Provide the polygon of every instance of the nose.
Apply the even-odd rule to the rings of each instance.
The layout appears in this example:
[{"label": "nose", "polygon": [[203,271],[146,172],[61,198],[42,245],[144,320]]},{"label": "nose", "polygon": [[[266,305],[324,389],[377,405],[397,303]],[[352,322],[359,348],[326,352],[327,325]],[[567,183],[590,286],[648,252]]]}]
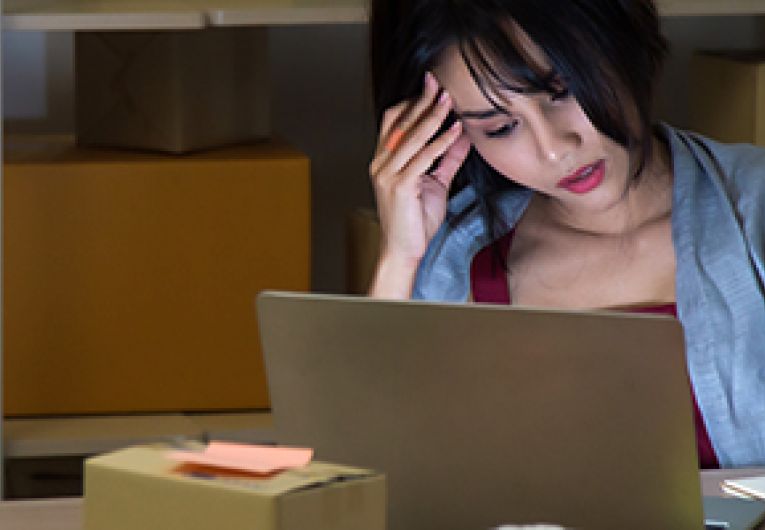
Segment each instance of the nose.
[{"label": "nose", "polygon": [[535,138],[538,151],[540,158],[549,163],[558,163],[568,160],[573,154],[575,150],[581,143],[581,135],[561,117],[556,116],[554,110],[550,112],[540,105],[527,119],[529,125]]}]

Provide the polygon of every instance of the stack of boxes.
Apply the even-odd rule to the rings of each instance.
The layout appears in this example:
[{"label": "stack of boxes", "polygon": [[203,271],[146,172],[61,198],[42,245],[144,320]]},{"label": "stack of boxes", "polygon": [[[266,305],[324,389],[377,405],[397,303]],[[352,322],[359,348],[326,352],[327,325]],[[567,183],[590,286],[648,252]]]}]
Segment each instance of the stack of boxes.
[{"label": "stack of boxes", "polygon": [[233,28],[201,31],[78,33],[75,40],[77,138],[7,138],[4,145],[5,209],[5,415],[19,416],[259,409],[269,407],[254,310],[254,297],[262,289],[310,290],[310,163],[305,154],[269,138],[266,30]]},{"label": "stack of boxes", "polygon": [[698,52],[692,60],[690,92],[691,117],[690,128],[702,134],[726,143],[749,143],[765,147],[765,51],[748,51],[744,52]]}]

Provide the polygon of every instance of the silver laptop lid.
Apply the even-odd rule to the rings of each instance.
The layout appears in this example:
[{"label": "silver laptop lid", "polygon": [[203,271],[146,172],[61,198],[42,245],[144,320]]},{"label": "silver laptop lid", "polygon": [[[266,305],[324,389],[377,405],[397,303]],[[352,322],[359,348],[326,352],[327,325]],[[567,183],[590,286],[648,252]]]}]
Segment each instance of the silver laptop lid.
[{"label": "silver laptop lid", "polygon": [[314,446],[317,458],[382,470],[388,476],[389,528],[396,530],[481,530],[504,524],[546,522],[579,529],[703,529],[698,469],[689,386],[684,360],[682,330],[676,319],[650,315],[536,310],[513,307],[396,302],[322,295],[263,293],[258,300],[258,313],[275,425],[280,442]]}]

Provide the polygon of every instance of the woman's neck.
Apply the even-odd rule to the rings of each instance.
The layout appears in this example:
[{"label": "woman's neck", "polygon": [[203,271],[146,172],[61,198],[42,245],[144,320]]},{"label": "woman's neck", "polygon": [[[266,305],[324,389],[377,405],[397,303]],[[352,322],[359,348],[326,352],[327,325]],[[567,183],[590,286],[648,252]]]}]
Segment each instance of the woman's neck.
[{"label": "woman's neck", "polygon": [[654,137],[653,142],[652,156],[639,176],[637,182],[629,180],[622,197],[606,210],[595,212],[591,210],[578,210],[562,204],[547,197],[537,197],[537,205],[547,222],[557,225],[560,229],[599,236],[620,236],[629,235],[645,225],[667,217],[671,214],[672,200],[672,185],[673,179],[670,149],[664,141]]}]

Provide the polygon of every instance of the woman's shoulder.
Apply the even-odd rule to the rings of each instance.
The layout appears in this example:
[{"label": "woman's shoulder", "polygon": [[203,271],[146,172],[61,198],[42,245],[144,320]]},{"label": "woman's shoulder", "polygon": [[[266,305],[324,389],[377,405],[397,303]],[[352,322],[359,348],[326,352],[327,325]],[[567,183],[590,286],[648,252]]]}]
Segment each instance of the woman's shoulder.
[{"label": "woman's shoulder", "polygon": [[727,185],[740,192],[762,194],[765,199],[765,147],[744,143],[726,143],[694,132],[672,129],[673,133],[682,140],[694,154],[709,157],[712,164],[708,171],[714,170],[717,176]]},{"label": "woman's shoulder", "polygon": [[[468,186],[452,197],[448,203],[446,219],[430,243],[428,249],[419,266],[413,293],[414,297],[434,300],[455,301],[464,300],[469,292],[468,280],[470,264],[474,255],[493,240],[494,232],[489,229],[477,203],[476,190]],[[525,209],[531,196],[531,190],[519,189],[509,191],[492,198],[502,225],[511,228]]]},{"label": "woman's shoulder", "polygon": [[[676,165],[675,176],[676,207],[679,211],[678,218],[684,218],[687,222],[693,216],[693,223],[698,227],[704,222],[709,230],[701,230],[708,237],[721,234],[724,226],[735,227],[748,243],[749,253],[761,264],[759,270],[765,270],[765,197],[765,148],[748,144],[728,144],[694,133],[682,131],[674,131],[673,161]],[[721,248],[720,244],[714,244],[709,248]]]},{"label": "woman's shoulder", "polygon": [[[447,215],[445,224],[449,231],[464,230],[472,223],[484,223],[486,219],[482,216],[478,206],[478,196],[473,186],[468,185],[450,198],[447,207]],[[527,206],[533,194],[532,190],[518,186],[514,186],[499,190],[486,198],[492,205],[499,218],[500,224],[507,227],[514,225]],[[481,229],[487,229],[484,225]]]}]

